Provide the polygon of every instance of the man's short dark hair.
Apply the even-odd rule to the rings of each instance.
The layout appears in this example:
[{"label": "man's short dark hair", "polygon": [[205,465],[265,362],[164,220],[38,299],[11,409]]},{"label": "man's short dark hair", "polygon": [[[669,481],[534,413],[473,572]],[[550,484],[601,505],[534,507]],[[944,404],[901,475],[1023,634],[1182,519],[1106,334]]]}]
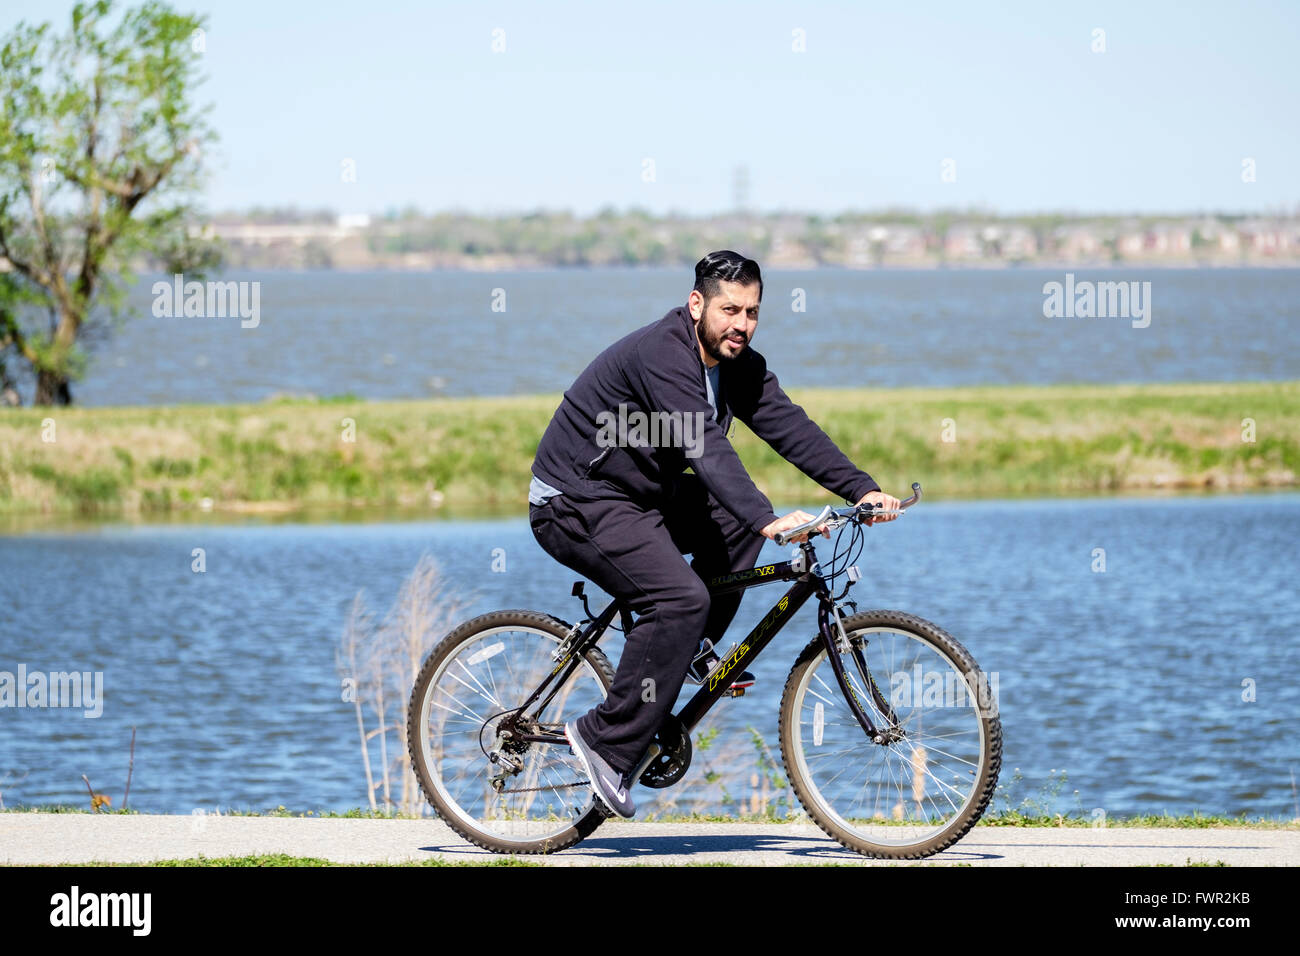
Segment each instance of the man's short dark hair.
[{"label": "man's short dark hair", "polygon": [[760,268],[757,262],[730,250],[720,250],[709,253],[696,264],[694,290],[700,292],[705,301],[706,308],[709,300],[719,293],[721,281],[737,282],[746,286],[757,282],[759,286],[759,301],[761,302],[763,286]]}]

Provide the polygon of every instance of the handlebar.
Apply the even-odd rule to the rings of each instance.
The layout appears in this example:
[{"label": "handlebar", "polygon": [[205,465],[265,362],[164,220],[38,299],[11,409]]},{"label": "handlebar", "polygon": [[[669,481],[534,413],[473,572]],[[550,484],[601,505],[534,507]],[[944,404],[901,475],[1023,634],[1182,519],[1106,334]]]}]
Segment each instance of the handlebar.
[{"label": "handlebar", "polygon": [[915,481],[912,485],[913,495],[901,501],[897,510],[877,510],[874,505],[868,503],[837,509],[827,505],[821,513],[809,521],[790,529],[777,532],[773,535],[773,541],[779,546],[784,546],[792,539],[820,527],[826,522],[834,527],[851,520],[870,519],[883,514],[900,514],[922,498],[921,485]]}]

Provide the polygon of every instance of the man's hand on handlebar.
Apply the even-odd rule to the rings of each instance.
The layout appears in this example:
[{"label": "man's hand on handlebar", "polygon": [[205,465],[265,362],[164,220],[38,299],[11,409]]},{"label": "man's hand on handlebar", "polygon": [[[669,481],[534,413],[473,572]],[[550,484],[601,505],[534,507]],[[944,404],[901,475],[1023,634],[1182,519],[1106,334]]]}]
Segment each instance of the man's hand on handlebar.
[{"label": "man's hand on handlebar", "polygon": [[[879,491],[874,491],[862,497],[856,504],[871,503],[877,510],[888,511],[898,511],[900,504],[899,499]],[[878,522],[891,521],[897,518],[898,514],[887,514],[862,522],[868,525]]]},{"label": "man's hand on handlebar", "polygon": [[820,533],[828,537],[832,528],[839,527],[849,520],[856,520],[868,525],[881,521],[892,521],[906,508],[920,499],[921,491],[919,483],[913,483],[913,495],[904,501],[880,491],[876,491],[866,494],[851,508],[836,509],[828,506],[815,517],[800,509],[774,521],[762,529],[762,534],[779,545],[806,542],[811,534]]},{"label": "man's hand on handlebar", "polygon": [[[814,516],[802,510],[797,510],[779,518],[763,528],[761,533],[770,540],[774,540],[774,535],[778,532],[800,525],[813,520]],[[805,533],[790,539],[789,543],[798,543],[808,540],[809,533]],[[820,533],[827,537],[830,537],[830,530],[823,526],[812,533]]]}]

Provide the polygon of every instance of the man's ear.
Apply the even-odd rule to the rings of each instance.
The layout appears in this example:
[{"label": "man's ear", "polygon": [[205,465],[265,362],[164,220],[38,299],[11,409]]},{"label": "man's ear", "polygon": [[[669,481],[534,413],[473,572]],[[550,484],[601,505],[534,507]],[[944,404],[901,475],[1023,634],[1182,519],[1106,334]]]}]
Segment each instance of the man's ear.
[{"label": "man's ear", "polygon": [[703,312],[703,297],[699,291],[693,289],[688,298],[688,310],[693,320],[697,322],[701,319]]}]

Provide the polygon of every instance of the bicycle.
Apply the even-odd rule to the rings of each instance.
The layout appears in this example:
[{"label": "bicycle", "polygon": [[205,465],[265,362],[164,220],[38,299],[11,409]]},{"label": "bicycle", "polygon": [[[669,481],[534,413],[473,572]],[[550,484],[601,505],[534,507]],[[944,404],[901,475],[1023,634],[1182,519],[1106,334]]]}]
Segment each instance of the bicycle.
[{"label": "bicycle", "polygon": [[[963,646],[936,625],[902,611],[857,609],[845,596],[861,576],[855,563],[868,525],[884,514],[901,515],[922,496],[915,482],[912,496],[888,513],[869,505],[826,509],[811,521],[773,536],[781,547],[808,532],[839,529],[832,559],[820,564],[810,534],[790,560],[716,577],[706,582],[711,595],[784,580],[793,584],[745,638],[723,654],[685,706],[667,717],[630,779],[652,788],[670,787],[682,778],[692,762],[691,732],[723,695],[737,696],[726,677],[754,660],[811,597],[818,598],[818,633],[800,652],[786,680],[779,708],[780,750],[791,786],[806,813],[829,837],[865,856],[916,860],[939,852],[957,842],[979,820],[994,792],[1001,763],[1001,725],[986,677]],[[440,817],[469,842],[499,853],[550,853],[575,845],[613,814],[595,796],[563,733],[563,724],[603,701],[615,671],[597,644],[610,628],[623,631],[634,625],[630,608],[616,599],[598,614],[591,612],[581,580],[572,587],[587,616],[573,625],[545,612],[502,609],[473,618],[450,632],[428,656],[416,681],[408,708],[408,746],[422,790]],[[888,694],[872,675],[888,676]],[[847,549],[838,547],[847,529],[852,531]]]}]

